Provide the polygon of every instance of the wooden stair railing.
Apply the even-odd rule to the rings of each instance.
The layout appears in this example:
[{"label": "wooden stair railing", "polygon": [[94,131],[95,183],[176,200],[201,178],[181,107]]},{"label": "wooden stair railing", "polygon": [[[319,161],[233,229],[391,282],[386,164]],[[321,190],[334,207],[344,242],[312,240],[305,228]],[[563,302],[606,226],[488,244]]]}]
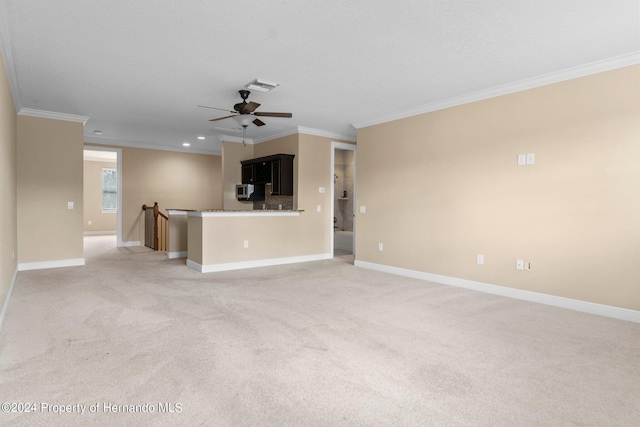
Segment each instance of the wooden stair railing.
[{"label": "wooden stair railing", "polygon": [[155,202],[153,207],[145,205],[142,206],[142,210],[145,211],[145,246],[151,248],[155,251],[168,251],[168,216],[159,211],[159,207],[157,202]]}]

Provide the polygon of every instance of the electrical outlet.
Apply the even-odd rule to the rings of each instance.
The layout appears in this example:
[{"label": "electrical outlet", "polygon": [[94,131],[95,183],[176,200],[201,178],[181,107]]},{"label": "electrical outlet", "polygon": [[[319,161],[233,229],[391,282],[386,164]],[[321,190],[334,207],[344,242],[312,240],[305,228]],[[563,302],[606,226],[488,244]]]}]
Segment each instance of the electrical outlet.
[{"label": "electrical outlet", "polygon": [[366,206],[360,206],[360,209],[359,210],[361,214],[367,213],[366,212]]},{"label": "electrical outlet", "polygon": [[319,187],[319,193],[325,193],[326,189],[325,191],[325,187]]},{"label": "electrical outlet", "polygon": [[477,264],[479,265],[483,265],[484,263],[483,255],[479,254],[477,256]]},{"label": "electrical outlet", "polygon": [[73,201],[69,201],[68,204],[68,209],[74,209],[74,203]]},{"label": "electrical outlet", "polygon": [[378,245],[378,249],[379,251],[383,251],[383,243],[379,243]]},{"label": "electrical outlet", "polygon": [[321,205],[317,205],[317,212],[321,212]]},{"label": "electrical outlet", "polygon": [[243,245],[244,248],[248,248],[249,246],[249,242],[248,240],[244,240]]},{"label": "electrical outlet", "polygon": [[519,259],[517,259],[516,264],[516,269],[519,270],[523,270],[524,268],[524,261]]}]

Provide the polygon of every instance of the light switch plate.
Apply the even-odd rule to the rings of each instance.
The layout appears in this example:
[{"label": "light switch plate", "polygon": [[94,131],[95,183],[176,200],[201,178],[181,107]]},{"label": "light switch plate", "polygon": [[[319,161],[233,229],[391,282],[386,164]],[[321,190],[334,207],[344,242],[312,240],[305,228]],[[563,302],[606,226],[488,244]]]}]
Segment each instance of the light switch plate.
[{"label": "light switch plate", "polygon": [[529,165],[533,165],[535,160],[535,156],[534,153],[528,153],[526,156],[526,164]]},{"label": "light switch plate", "polygon": [[483,265],[484,263],[483,255],[479,254],[477,256],[477,264],[479,265]]},{"label": "light switch plate", "polygon": [[360,206],[360,209],[359,210],[361,214],[367,213],[366,212],[366,206]]},{"label": "light switch plate", "polygon": [[321,212],[321,205],[317,205],[317,212]]},{"label": "light switch plate", "polygon": [[74,209],[74,203],[73,201],[69,201],[68,204],[68,209]]},{"label": "light switch plate", "polygon": [[249,246],[249,242],[248,240],[244,240],[243,245],[244,248],[248,248]]},{"label": "light switch plate", "polygon": [[516,262],[516,269],[519,270],[523,270],[524,268],[524,261],[520,259],[519,258]]},{"label": "light switch plate", "polygon": [[325,191],[325,187],[319,187],[319,193],[325,193],[326,189]]},{"label": "light switch plate", "polygon": [[517,164],[520,165],[525,165],[525,154],[519,154],[517,158]]}]

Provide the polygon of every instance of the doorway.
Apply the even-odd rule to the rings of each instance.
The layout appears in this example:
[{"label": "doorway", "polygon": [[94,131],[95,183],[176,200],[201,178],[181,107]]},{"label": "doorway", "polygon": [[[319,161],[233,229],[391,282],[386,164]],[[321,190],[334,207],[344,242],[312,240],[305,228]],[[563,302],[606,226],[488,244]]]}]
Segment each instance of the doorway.
[{"label": "doorway", "polygon": [[352,255],[355,253],[355,220],[356,158],[356,146],[351,144],[332,142],[332,162],[331,160],[333,181],[332,192],[332,204],[333,220],[331,237],[333,256]]},{"label": "doorway", "polygon": [[114,242],[118,248],[122,245],[122,149],[91,146],[85,146],[83,153],[83,168],[84,172],[83,181],[84,188],[83,201],[83,230],[85,238],[96,236],[113,236],[113,239],[106,239],[107,242]]}]

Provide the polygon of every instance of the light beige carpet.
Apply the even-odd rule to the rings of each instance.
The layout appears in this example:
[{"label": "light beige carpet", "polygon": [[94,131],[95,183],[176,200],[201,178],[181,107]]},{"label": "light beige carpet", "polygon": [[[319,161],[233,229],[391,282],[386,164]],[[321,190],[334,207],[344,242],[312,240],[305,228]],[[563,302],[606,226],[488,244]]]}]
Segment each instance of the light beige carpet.
[{"label": "light beige carpet", "polygon": [[[170,260],[145,248],[115,248],[114,237],[88,238],[87,266],[20,272],[0,339],[0,392],[2,402],[33,403],[34,413],[0,413],[0,422],[6,425],[192,425],[217,426],[386,426],[405,425],[492,426],[565,425],[640,426],[640,325],[356,268],[348,257],[325,261],[221,273],[200,274],[186,267],[183,260]],[[138,412],[105,412],[113,408]]]}]

